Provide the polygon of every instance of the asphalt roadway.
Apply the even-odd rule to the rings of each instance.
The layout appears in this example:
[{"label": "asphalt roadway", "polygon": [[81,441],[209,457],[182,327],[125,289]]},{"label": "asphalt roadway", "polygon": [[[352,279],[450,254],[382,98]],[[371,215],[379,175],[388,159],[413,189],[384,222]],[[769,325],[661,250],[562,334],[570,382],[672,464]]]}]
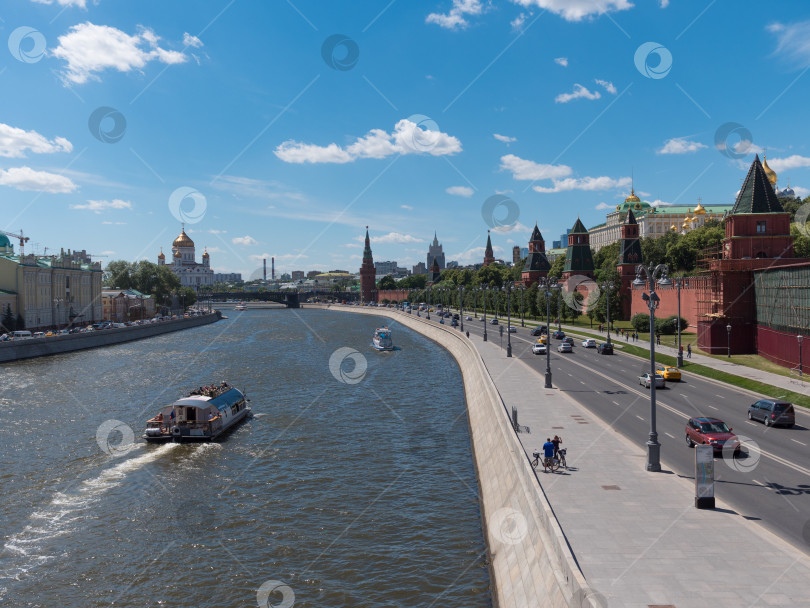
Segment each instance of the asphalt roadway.
[{"label": "asphalt roadway", "polygon": [[[685,423],[690,416],[716,417],[726,422],[742,441],[742,453],[736,458],[731,454],[716,455],[715,478],[715,495],[749,520],[756,520],[774,533],[806,552],[810,552],[810,414],[803,408],[796,406],[796,424],[793,428],[771,427],[747,419],[748,406],[758,400],[750,392],[684,372],[682,382],[667,382],[665,389],[657,388],[657,428],[661,450],[661,466],[685,478],[694,479],[694,452],[685,443]],[[553,387],[563,391],[630,440],[644,446],[649,438],[650,404],[649,390],[639,384],[638,376],[649,370],[649,361],[615,351],[615,355],[599,355],[594,348],[583,348],[581,339],[574,336],[575,344],[572,353],[559,353],[556,349],[561,340],[551,339],[551,366]],[[546,355],[533,355],[531,348],[537,339],[529,335],[531,328],[520,328],[518,320],[517,333],[511,334],[513,357],[518,357],[542,373],[546,370]],[[487,325],[488,340],[494,344],[503,344],[504,356],[507,342],[506,320],[502,319],[499,326],[490,325],[488,316]],[[474,317],[472,321],[464,321],[464,330],[470,332],[470,339],[482,339],[484,323]],[[438,323],[439,317],[433,314],[430,320]]]}]

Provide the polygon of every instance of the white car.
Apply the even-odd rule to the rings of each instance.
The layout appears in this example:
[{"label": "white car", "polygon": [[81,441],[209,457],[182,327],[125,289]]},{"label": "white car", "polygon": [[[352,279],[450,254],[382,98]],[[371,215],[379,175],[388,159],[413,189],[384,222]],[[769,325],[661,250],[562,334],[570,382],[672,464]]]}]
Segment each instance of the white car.
[{"label": "white car", "polygon": [[546,354],[547,352],[547,348],[546,344],[542,343],[535,343],[532,348],[533,353],[537,355]]},{"label": "white car", "polygon": [[573,349],[571,344],[566,342],[562,342],[557,348],[558,352],[563,353],[572,353]]},{"label": "white car", "polygon": [[583,347],[588,348],[596,348],[597,344],[596,340],[592,338],[587,339],[583,340],[582,345]]},{"label": "white car", "polygon": [[517,330],[515,326],[509,326],[508,331],[510,333],[517,333]]},{"label": "white car", "polygon": [[[639,379],[640,385],[642,385],[649,389],[651,385],[651,377],[650,373],[644,373]],[[665,379],[656,373],[655,378],[655,384],[656,388],[665,388]]]},{"label": "white car", "polygon": [[470,316],[466,316],[465,319],[467,321],[471,321],[474,319]]}]

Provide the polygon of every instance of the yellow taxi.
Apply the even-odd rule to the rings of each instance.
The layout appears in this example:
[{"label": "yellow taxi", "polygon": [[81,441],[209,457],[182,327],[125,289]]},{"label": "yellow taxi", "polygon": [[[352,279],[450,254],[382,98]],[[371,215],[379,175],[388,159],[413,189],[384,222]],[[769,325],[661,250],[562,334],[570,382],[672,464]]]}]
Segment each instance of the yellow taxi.
[{"label": "yellow taxi", "polygon": [[544,334],[537,339],[537,343],[542,344],[547,344],[548,340],[547,339],[547,335]]},{"label": "yellow taxi", "polygon": [[666,381],[681,381],[681,374],[680,370],[674,367],[668,366],[657,370],[657,374],[662,376]]}]

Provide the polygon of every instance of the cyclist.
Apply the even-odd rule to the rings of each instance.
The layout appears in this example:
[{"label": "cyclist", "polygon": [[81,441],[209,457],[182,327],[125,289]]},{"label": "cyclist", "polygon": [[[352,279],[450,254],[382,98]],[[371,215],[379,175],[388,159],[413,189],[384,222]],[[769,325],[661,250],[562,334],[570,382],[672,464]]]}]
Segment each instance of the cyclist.
[{"label": "cyclist", "polygon": [[544,456],[544,472],[547,467],[551,467],[553,459],[555,455],[555,447],[550,438],[548,437],[546,442],[543,446]]},{"label": "cyclist", "polygon": [[559,453],[559,447],[562,442],[562,439],[557,435],[556,434],[552,440],[551,440],[554,446],[554,457],[557,458]]}]

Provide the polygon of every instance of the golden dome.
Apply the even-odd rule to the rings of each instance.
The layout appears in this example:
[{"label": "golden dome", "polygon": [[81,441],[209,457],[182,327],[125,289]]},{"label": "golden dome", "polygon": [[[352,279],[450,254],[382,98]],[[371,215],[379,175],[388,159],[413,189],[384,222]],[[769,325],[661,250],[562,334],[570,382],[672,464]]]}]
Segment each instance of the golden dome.
[{"label": "golden dome", "polygon": [[690,219],[688,218],[683,222],[682,227],[684,229],[688,229],[690,226]]},{"label": "golden dome", "polygon": [[694,216],[700,215],[704,215],[707,213],[700,202],[699,203],[695,208],[693,211]]},{"label": "golden dome", "polygon": [[181,256],[181,254],[179,250],[177,252],[176,250],[173,257],[176,258],[180,258]]},{"label": "golden dome", "polygon": [[173,247],[194,247],[194,242],[188,237],[183,228],[180,235],[175,239],[173,243]]},{"label": "golden dome", "polygon": [[161,251],[158,257],[158,259],[165,259],[165,255],[162,251],[162,248]]},{"label": "golden dome", "polygon": [[201,257],[205,258],[209,258],[210,257],[207,251],[208,250],[205,250],[203,256]]},{"label": "golden dome", "polygon": [[674,224],[672,224],[670,228],[671,231],[677,231],[677,226]]},{"label": "golden dome", "polygon": [[621,205],[617,205],[616,207],[616,211],[620,211],[621,207]]},{"label": "golden dome", "polygon": [[767,161],[765,156],[763,156],[763,163],[762,165],[768,179],[772,186],[775,186],[777,182],[777,174],[768,166]]},{"label": "golden dome", "polygon": [[631,195],[625,199],[626,204],[627,203],[634,202],[638,203],[640,201],[639,197],[635,196],[634,189],[631,188]]}]

